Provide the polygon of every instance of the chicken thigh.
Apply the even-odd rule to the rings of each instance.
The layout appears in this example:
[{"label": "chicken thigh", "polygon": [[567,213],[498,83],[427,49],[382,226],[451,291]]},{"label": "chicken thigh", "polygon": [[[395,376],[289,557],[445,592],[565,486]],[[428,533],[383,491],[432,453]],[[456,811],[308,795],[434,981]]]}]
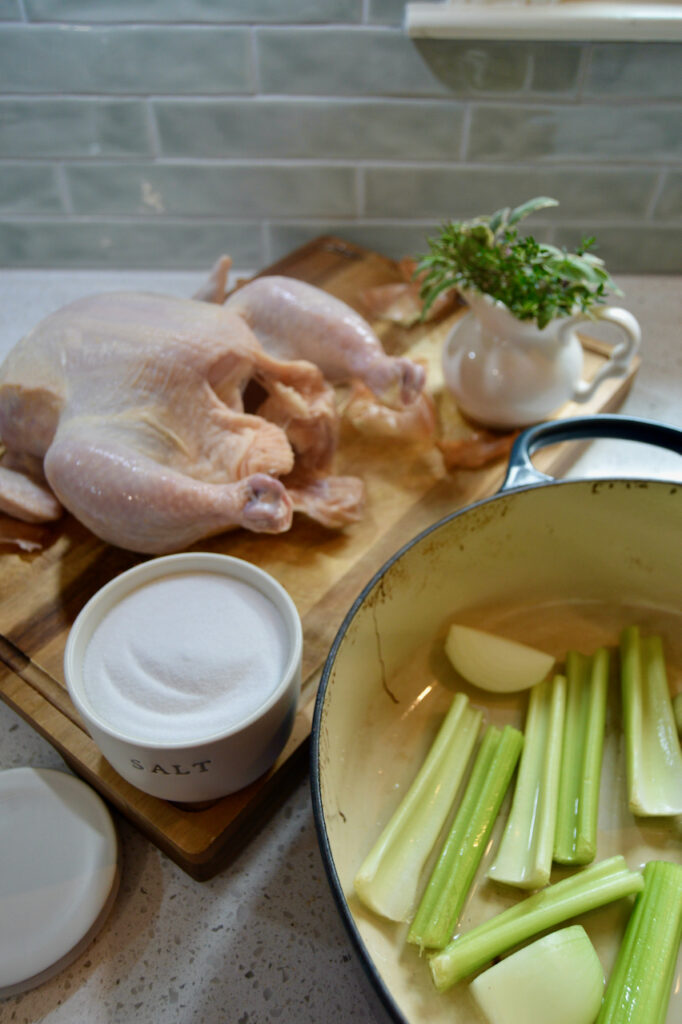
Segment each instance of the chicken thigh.
[{"label": "chicken thigh", "polygon": [[[370,326],[348,322],[343,312],[325,304],[318,289],[310,289],[294,315],[283,316],[279,302],[281,287],[261,294],[259,319],[252,305],[226,304],[133,293],[114,293],[84,298],[52,314],[14,348],[0,368],[0,436],[7,451],[0,466],[0,511],[30,523],[57,519],[63,506],[104,541],[142,553],[168,553],[235,526],[274,534],[288,529],[297,508],[329,527],[340,527],[361,517],[364,491],[359,479],[329,474],[337,443],[338,423],[334,392],[327,380],[360,377],[398,402],[411,401],[420,391],[419,367],[386,356],[372,345]],[[264,349],[251,327],[249,319],[269,324]]]}]

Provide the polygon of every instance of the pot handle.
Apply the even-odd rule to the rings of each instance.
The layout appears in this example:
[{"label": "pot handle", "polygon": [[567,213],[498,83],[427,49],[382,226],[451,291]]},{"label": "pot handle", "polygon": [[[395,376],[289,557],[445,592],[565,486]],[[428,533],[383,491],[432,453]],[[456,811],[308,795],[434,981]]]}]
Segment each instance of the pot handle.
[{"label": "pot handle", "polygon": [[599,414],[591,416],[576,417],[539,423],[524,430],[517,438],[510,453],[507,473],[501,488],[501,492],[528,485],[552,482],[554,478],[537,470],[533,465],[530,456],[537,449],[558,442],[588,440],[599,438],[609,438],[646,443],[665,448],[682,456],[682,430],[670,425],[650,420],[622,415]]}]

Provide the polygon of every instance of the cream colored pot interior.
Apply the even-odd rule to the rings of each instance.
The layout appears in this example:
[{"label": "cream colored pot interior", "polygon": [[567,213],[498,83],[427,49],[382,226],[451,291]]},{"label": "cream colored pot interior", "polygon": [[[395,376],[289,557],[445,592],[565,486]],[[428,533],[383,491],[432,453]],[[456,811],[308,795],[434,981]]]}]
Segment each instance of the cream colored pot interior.
[{"label": "cream colored pot interior", "polygon": [[[672,687],[682,690],[682,634],[680,612],[682,489],[659,482],[588,481],[566,483],[509,493],[473,507],[430,532],[393,561],[352,614],[328,667],[319,723],[319,789],[332,875],[337,874],[342,913],[364,948],[366,962],[406,1021],[457,1024],[478,1020],[465,982],[442,996],[434,991],[425,959],[405,943],[407,925],[384,923],[357,903],[352,882],[359,865],[410,782],[456,689],[465,690],[488,722],[523,724],[527,695],[497,697],[465,686],[442,653],[446,629],[454,619],[545,648],[561,660],[570,647],[589,653],[602,644],[616,646],[621,628],[631,623],[663,634]],[[681,860],[680,822],[634,820],[626,806],[618,678],[614,672],[605,744],[597,859],[621,852],[633,868],[655,858]],[[485,878],[510,801],[507,797],[459,924],[462,931],[520,899],[520,891],[494,885]],[[580,919],[594,942],[607,973],[610,968],[629,908],[624,901]],[[679,962],[667,1024],[682,1020]]]}]

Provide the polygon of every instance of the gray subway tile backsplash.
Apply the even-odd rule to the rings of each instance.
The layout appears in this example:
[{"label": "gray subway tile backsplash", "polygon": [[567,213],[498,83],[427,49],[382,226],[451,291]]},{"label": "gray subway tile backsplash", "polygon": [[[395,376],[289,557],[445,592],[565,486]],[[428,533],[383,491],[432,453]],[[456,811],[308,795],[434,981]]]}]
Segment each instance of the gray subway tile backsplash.
[{"label": "gray subway tile backsplash", "polygon": [[556,163],[562,161],[628,161],[634,164],[682,158],[682,133],[680,129],[680,109],[670,106],[624,105],[620,104],[568,106],[526,105],[511,106],[490,104],[478,107],[473,113],[469,141],[468,158],[472,160],[489,160],[499,162],[534,160],[544,163]]},{"label": "gray subway tile backsplash", "polygon": [[141,22],[190,23],[194,22],[205,23],[295,23],[360,22],[362,12],[362,0],[162,0],[114,0],[108,3],[90,0],[24,0],[24,6],[31,21],[94,23]]},{"label": "gray subway tile backsplash", "polygon": [[17,21],[21,20],[21,9],[18,0],[0,0],[0,21]]},{"label": "gray subway tile backsplash", "polygon": [[250,93],[253,86],[248,30],[242,27],[207,26],[182,26],[181,30],[164,26],[112,26],[83,29],[79,25],[0,26],[0,89],[4,92],[44,94],[47,82],[51,93],[84,94],[129,94],[142,95],[150,93],[194,94]]},{"label": "gray subway tile backsplash", "polygon": [[[606,226],[598,228],[598,254],[614,272],[640,274],[651,273],[654,266],[657,273],[679,273],[682,248],[682,226],[678,225],[650,227],[644,232],[634,234],[632,225],[620,227]],[[579,244],[580,240],[594,231],[589,223],[564,228],[562,243],[570,247]]]},{"label": "gray subway tile backsplash", "polygon": [[64,267],[97,269],[118,268],[138,269],[156,267],[175,269],[209,269],[221,253],[231,254],[236,266],[257,267],[262,259],[261,226],[256,222],[223,223],[214,218],[197,222],[183,221],[150,222],[133,219],[126,221],[33,218],[29,220],[0,220],[0,241],[4,263],[16,267]]},{"label": "gray subway tile backsplash", "polygon": [[355,171],[350,167],[231,165],[161,164],[92,164],[67,167],[66,176],[74,212],[86,214],[137,214],[155,217],[170,216],[207,216],[219,214],[226,217],[337,216],[352,216],[356,211]]},{"label": "gray subway tile backsplash", "polygon": [[330,231],[393,256],[423,250],[426,237],[443,219],[474,215],[542,193],[554,195],[562,205],[534,221],[555,242],[569,245],[594,232],[611,269],[623,272],[682,270],[682,44],[410,40],[403,30],[404,2],[397,0],[149,0],[0,0],[0,265],[203,268],[226,250],[239,266],[261,267],[314,236]]},{"label": "gray subway tile backsplash", "polygon": [[436,222],[396,223],[376,223],[369,220],[361,220],[351,223],[329,220],[309,222],[270,224],[267,231],[269,250],[273,259],[277,259],[313,238],[322,235],[330,235],[379,252],[393,259],[399,259],[407,254],[423,253],[427,248],[426,239],[437,227]]},{"label": "gray subway tile backsplash", "polygon": [[446,93],[462,96],[482,95],[488,92],[495,94],[518,94],[524,87],[528,72],[528,63],[533,47],[525,43],[510,46],[496,41],[444,40],[423,39],[415,41],[413,45],[425,68],[429,69],[434,79]]},{"label": "gray subway tile backsplash", "polygon": [[19,98],[0,99],[0,158],[66,157],[119,158],[152,157],[152,148],[147,110],[139,101],[63,97],[55,98]]},{"label": "gray subway tile backsplash", "polygon": [[580,48],[574,44],[556,43],[549,56],[544,44],[519,42],[512,44],[497,41],[410,39],[400,30],[363,29],[289,29],[264,27],[256,36],[261,79],[265,91],[272,93],[346,95],[476,96],[487,93],[505,95],[522,92],[530,75],[533,90],[553,93],[575,89],[580,62]]},{"label": "gray subway tile backsplash", "polygon": [[162,155],[174,157],[205,157],[352,160],[456,160],[460,154],[464,119],[464,105],[458,102],[349,100],[324,100],[263,98],[255,102],[248,100],[193,101],[158,100],[153,103]]},{"label": "gray subway tile backsplash", "polygon": [[380,24],[396,26],[400,26],[403,24],[405,15],[405,4],[404,0],[368,0],[368,16],[370,24]]},{"label": "gray subway tile backsplash", "polygon": [[682,95],[682,52],[678,43],[624,44],[602,43],[593,45],[585,87],[585,96],[622,97],[661,99],[679,99]]},{"label": "gray subway tile backsplash", "polygon": [[654,208],[654,216],[656,220],[682,220],[682,169],[668,171],[665,176],[663,185]]},{"label": "gray subway tile backsplash", "polygon": [[256,36],[260,81],[264,92],[278,94],[344,96],[429,96],[447,94],[447,89],[420,56],[417,48],[402,31],[390,29],[309,28],[289,29],[264,27],[256,30]]},{"label": "gray subway tile backsplash", "polygon": [[563,94],[575,96],[580,86],[582,68],[586,58],[586,48],[575,42],[555,42],[550,45],[540,42],[535,42],[530,49],[529,93],[558,97]]},{"label": "gray subway tile backsplash", "polygon": [[[366,171],[365,196],[366,200],[365,215],[382,218],[404,216],[407,209],[413,217],[448,219],[490,213],[502,206],[520,204],[531,195],[547,195],[560,199],[561,219],[594,217],[596,221],[644,216],[658,180],[658,174],[653,170],[625,168],[610,169],[511,167],[505,169],[503,184],[497,169],[477,166],[461,166],[457,168],[371,168]],[[534,223],[552,223],[558,211],[549,211],[534,217]]]},{"label": "gray subway tile backsplash", "polygon": [[64,212],[55,168],[43,165],[9,164],[0,165],[0,213],[35,213]]}]

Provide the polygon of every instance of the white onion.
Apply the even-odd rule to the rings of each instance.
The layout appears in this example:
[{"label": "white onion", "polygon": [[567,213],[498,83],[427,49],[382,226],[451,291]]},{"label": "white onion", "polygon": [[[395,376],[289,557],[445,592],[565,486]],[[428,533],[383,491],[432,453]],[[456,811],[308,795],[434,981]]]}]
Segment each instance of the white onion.
[{"label": "white onion", "polygon": [[546,678],[555,661],[553,656],[530,646],[463,625],[453,624],[450,628],[445,645],[445,650],[454,668],[468,682],[485,690],[502,693],[527,689]]},{"label": "white onion", "polygon": [[595,949],[582,926],[576,925],[555,931],[521,949],[479,975],[470,985],[470,991],[486,1019],[492,1024],[530,1024],[550,1020],[555,1024],[594,1024],[600,1009],[604,987],[604,973]]}]

